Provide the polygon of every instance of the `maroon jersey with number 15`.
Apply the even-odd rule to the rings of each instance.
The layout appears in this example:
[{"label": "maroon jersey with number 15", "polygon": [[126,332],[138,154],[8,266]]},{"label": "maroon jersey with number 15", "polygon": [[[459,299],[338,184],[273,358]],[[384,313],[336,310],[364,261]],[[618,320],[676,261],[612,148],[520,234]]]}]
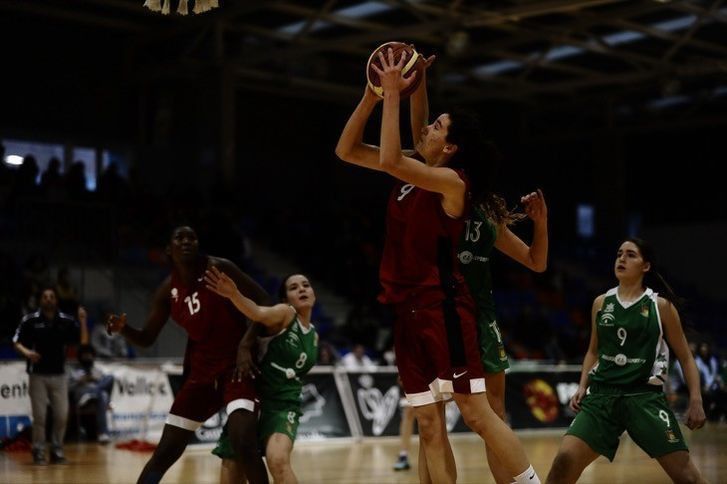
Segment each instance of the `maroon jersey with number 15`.
[{"label": "maroon jersey with number 15", "polygon": [[247,326],[247,320],[228,300],[207,289],[204,280],[204,273],[208,266],[208,258],[203,255],[200,259],[194,281],[190,286],[185,285],[175,270],[171,275],[170,303],[172,319],[186,330],[188,337],[188,343],[184,361],[185,373],[196,380],[213,380],[221,373],[234,368],[238,345],[243,336]]}]

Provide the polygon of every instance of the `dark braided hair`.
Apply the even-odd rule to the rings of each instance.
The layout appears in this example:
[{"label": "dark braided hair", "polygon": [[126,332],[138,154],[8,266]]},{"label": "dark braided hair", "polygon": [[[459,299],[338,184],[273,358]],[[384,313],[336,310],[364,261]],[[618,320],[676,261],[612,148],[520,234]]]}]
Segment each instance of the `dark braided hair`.
[{"label": "dark braided hair", "polygon": [[508,208],[504,199],[494,192],[494,188],[497,172],[503,157],[500,151],[492,141],[486,139],[478,117],[470,111],[462,108],[454,108],[449,113],[450,121],[446,142],[457,145],[457,149],[448,166],[455,169],[460,168],[464,170],[470,182],[470,200],[475,206],[479,206],[486,216],[498,225],[510,225],[525,218],[525,214],[515,213]]}]

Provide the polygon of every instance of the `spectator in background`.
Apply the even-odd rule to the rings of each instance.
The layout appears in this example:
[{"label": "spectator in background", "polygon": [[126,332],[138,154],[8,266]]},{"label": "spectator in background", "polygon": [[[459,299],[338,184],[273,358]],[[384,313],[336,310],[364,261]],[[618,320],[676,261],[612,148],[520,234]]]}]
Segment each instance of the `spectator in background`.
[{"label": "spectator in background", "polygon": [[726,402],[724,388],[724,383],[720,374],[720,365],[719,360],[712,350],[711,345],[707,342],[702,342],[699,346],[695,357],[695,361],[701,377],[702,391],[704,399],[704,406],[707,417],[710,421],[714,421],[719,420],[720,416],[727,414]]},{"label": "spectator in background", "polygon": [[722,384],[719,372],[719,362],[716,356],[712,353],[710,344],[706,342],[702,342],[699,346],[696,354],[695,359],[702,381],[701,380],[703,391],[706,393],[720,388]]},{"label": "spectator in background", "polygon": [[336,350],[332,344],[326,341],[320,341],[319,343],[318,358],[317,365],[326,366],[334,366],[339,362],[340,358]]},{"label": "spectator in background", "polygon": [[79,408],[90,402],[94,403],[96,408],[97,430],[97,439],[99,443],[105,444],[110,441],[107,417],[107,410],[109,406],[109,398],[114,380],[111,375],[105,375],[101,370],[94,366],[96,353],[92,345],[84,344],[79,346],[77,354],[79,366],[72,371],[70,377],[70,388],[74,403]]},{"label": "spectator in background", "polygon": [[62,448],[68,414],[68,381],[65,374],[65,354],[67,345],[77,343],[86,344],[88,340],[87,315],[81,306],[78,310],[78,322],[70,315],[58,311],[57,296],[53,288],[45,288],[40,298],[40,310],[25,316],[21,321],[13,339],[16,350],[27,360],[27,371],[29,375],[29,393],[32,409],[33,424],[32,451],[34,464],[43,465],[47,463],[45,452],[46,422],[46,412],[49,401],[53,412],[52,446],[50,456],[52,463],[62,463],[66,461]]},{"label": "spectator in background", "polygon": [[115,163],[111,163],[102,174],[99,180],[98,189],[98,195],[102,201],[113,203],[116,202],[123,202],[128,196],[130,189],[126,180],[119,174],[118,165]]},{"label": "spectator in background", "polygon": [[15,183],[15,191],[16,197],[32,196],[36,194],[37,190],[37,186],[36,181],[39,173],[39,169],[35,157],[29,154],[24,157],[23,162],[17,171]]},{"label": "spectator in background", "polygon": [[76,161],[71,166],[64,179],[65,183],[67,196],[69,201],[78,202],[82,202],[86,200],[88,194],[87,187],[87,181],[85,171],[85,165],[80,161]]},{"label": "spectator in background", "polygon": [[[128,346],[124,337],[117,333],[109,334],[103,324],[96,324],[91,331],[91,344],[97,355],[103,358],[126,358],[131,356]],[[107,314],[103,320],[107,320],[110,314]]]},{"label": "spectator in background", "polygon": [[57,277],[57,281],[55,286],[55,290],[58,298],[58,307],[60,311],[69,314],[75,314],[77,311],[79,303],[79,298],[78,291],[71,281],[70,276],[70,270],[66,267],[62,267],[58,270]]},{"label": "spectator in background", "polygon": [[54,201],[59,201],[63,195],[63,184],[61,172],[61,163],[59,159],[55,157],[50,159],[47,169],[42,173],[40,183],[40,190],[47,200]]},{"label": "spectator in background", "polygon": [[355,344],[352,350],[341,359],[341,363],[346,370],[359,371],[373,371],[376,369],[376,365],[366,354],[366,348],[361,344]]}]

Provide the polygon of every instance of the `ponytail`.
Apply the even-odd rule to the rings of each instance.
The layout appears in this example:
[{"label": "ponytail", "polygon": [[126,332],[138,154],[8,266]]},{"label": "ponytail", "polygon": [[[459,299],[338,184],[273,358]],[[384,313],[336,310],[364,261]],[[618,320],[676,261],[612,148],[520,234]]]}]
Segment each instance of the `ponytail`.
[{"label": "ponytail", "polygon": [[519,213],[514,210],[508,209],[506,202],[502,197],[495,193],[490,192],[485,195],[484,200],[478,205],[488,219],[492,221],[498,226],[502,225],[509,226],[527,218],[527,215],[523,213]]},{"label": "ponytail", "polygon": [[644,261],[650,263],[650,270],[644,276],[644,285],[651,288],[675,306],[679,310],[683,307],[685,302],[684,298],[678,296],[658,270],[656,255],[652,245],[644,240],[636,237],[630,237],[624,240],[634,243],[639,248],[642,257]]}]

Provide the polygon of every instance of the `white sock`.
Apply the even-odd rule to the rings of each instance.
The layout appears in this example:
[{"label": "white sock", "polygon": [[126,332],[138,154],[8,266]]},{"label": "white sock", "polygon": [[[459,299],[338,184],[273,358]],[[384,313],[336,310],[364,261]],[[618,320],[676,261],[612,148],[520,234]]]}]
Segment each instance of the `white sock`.
[{"label": "white sock", "polygon": [[513,484],[542,484],[538,477],[531,464],[524,472],[514,477]]}]

